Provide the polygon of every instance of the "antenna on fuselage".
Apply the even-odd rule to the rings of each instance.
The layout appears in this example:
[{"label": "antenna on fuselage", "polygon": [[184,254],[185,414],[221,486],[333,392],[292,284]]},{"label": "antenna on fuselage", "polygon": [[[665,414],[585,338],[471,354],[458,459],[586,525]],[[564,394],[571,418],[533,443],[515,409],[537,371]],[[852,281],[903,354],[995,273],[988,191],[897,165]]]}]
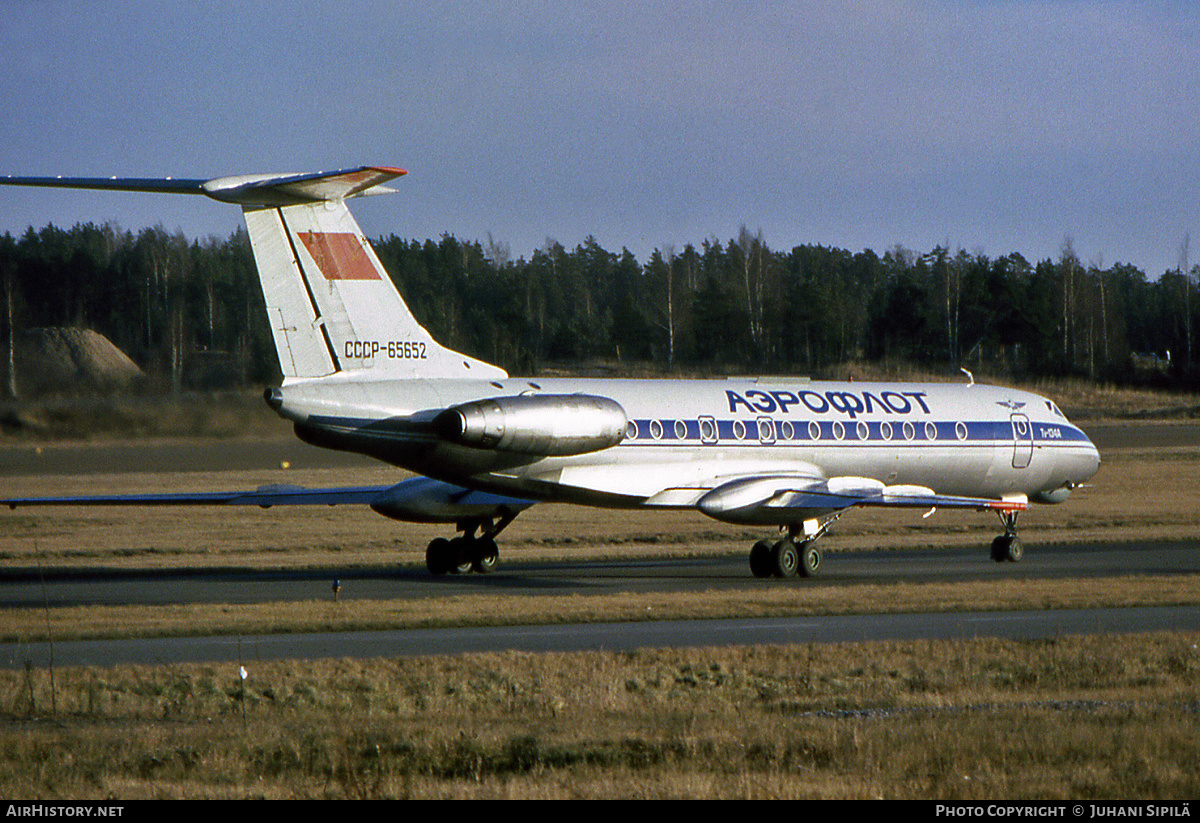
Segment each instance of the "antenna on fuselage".
[{"label": "antenna on fuselage", "polygon": [[960,371],[965,374],[968,378],[968,385],[974,385],[975,383],[973,375],[970,371],[965,368],[960,367]]}]

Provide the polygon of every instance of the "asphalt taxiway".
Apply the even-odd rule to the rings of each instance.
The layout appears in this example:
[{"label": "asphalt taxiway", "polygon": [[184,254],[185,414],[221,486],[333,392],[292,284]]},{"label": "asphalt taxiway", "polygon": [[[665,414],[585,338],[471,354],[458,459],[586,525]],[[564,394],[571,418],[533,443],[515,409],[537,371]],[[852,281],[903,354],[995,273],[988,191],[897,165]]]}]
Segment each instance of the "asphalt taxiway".
[{"label": "asphalt taxiway", "polygon": [[931,548],[896,551],[825,552],[821,575],[816,579],[764,580],[752,578],[744,554],[693,558],[631,559],[605,561],[503,562],[492,575],[431,575],[421,566],[391,566],[294,570],[204,569],[171,570],[49,569],[0,566],[0,609],[75,606],[163,605],[206,603],[244,604],[330,600],[332,582],[340,582],[340,601],[434,598],[471,593],[500,592],[518,595],[593,595],[667,593],[683,596],[702,591],[745,591],[748,595],[767,588],[784,587],[800,596],[815,587],[841,587],[865,584],[1097,578],[1130,575],[1200,575],[1200,543],[1181,541],[1029,545],[1023,562],[998,564],[990,559],[985,546]]},{"label": "asphalt taxiway", "polygon": [[[207,571],[188,573],[41,573],[31,569],[9,569],[0,574],[0,609],[93,604],[245,603],[329,598],[332,578],[341,582],[340,600],[348,611],[359,598],[431,598],[468,592],[501,591],[513,594],[608,594],[622,592],[672,592],[684,597],[697,591],[728,590],[753,593],[768,587],[785,587],[799,598],[816,586],[846,587],[888,581],[1073,579],[1117,575],[1191,575],[1200,572],[1200,545],[1183,541],[1136,544],[1073,544],[1035,548],[1021,564],[996,564],[979,548],[828,553],[822,577],[814,580],[758,580],[751,578],[743,557],[598,562],[516,563],[489,576],[433,576],[420,569],[390,568],[276,572]],[[1200,606],[821,616],[771,619],[659,621],[569,625],[488,627],[304,634],[20,643],[0,644],[0,667],[115,664],[238,661],[293,658],[396,656],[514,650],[534,651],[627,650],[638,648],[983,637],[1048,637],[1072,634],[1200,629]]]},{"label": "asphalt taxiway", "polygon": [[642,648],[689,648],[715,646],[995,637],[1032,638],[1077,635],[1200,629],[1200,607],[1150,607],[1142,608],[820,616],[816,617],[632,622],[297,634],[60,642],[56,643],[0,644],[0,668],[61,666],[209,662],[250,663],[256,661],[283,659],[362,658],[458,654],[512,650],[533,652],[626,651]]}]

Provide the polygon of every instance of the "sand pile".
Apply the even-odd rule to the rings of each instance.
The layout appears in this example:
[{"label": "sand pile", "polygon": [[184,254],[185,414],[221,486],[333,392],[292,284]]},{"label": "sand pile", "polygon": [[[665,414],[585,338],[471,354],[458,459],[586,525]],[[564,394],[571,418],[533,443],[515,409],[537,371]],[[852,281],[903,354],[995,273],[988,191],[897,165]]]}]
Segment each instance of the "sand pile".
[{"label": "sand pile", "polygon": [[49,393],[75,393],[131,389],[145,380],[145,374],[132,360],[104,336],[92,330],[69,327],[30,328],[16,340],[15,355],[18,389],[23,397]]}]

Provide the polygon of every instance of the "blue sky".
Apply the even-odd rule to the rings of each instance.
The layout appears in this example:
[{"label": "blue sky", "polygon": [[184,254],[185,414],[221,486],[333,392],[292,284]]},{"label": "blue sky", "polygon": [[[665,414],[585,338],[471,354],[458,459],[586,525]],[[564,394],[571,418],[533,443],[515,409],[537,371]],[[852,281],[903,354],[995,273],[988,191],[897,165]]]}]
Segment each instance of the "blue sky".
[{"label": "blue sky", "polygon": [[[1200,4],[1185,2],[682,2],[672,5],[611,2],[242,3],[6,0],[0,20],[0,174],[213,177],[237,173],[331,169],[370,164],[405,166],[400,195],[357,201],[355,213],[368,236],[495,238],[526,258],[551,237],[571,248],[590,234],[611,251],[627,247],[643,262],[654,247],[735,237],[743,224],[777,250],[808,242],[881,253],[897,244],[922,252],[942,243],[995,257],[1017,250],[1032,261],[1056,256],[1067,236],[1084,263],[1130,262],[1155,277],[1176,265],[1185,231],[1194,235],[1192,263],[1200,261]],[[133,230],[158,223],[193,236],[229,234],[241,220],[236,208],[198,198],[0,187],[0,231],[108,220]]]}]

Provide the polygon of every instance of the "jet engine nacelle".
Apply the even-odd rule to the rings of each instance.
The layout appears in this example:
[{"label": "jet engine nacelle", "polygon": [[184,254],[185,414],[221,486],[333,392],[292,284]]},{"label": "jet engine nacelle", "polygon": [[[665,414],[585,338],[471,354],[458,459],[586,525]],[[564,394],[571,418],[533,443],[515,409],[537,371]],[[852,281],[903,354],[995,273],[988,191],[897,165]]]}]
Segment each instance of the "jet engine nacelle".
[{"label": "jet engine nacelle", "polygon": [[495,518],[518,512],[532,505],[534,501],[474,490],[425,477],[415,477],[401,482],[377,495],[369,504],[372,510],[387,517],[401,521],[430,523],[459,522],[470,519]]},{"label": "jet engine nacelle", "polygon": [[475,448],[545,456],[577,455],[601,450],[617,445],[624,438],[627,422],[625,410],[611,398],[580,394],[566,395],[526,395],[490,398],[457,405],[445,410],[434,419],[433,426],[439,436],[450,442]]}]

